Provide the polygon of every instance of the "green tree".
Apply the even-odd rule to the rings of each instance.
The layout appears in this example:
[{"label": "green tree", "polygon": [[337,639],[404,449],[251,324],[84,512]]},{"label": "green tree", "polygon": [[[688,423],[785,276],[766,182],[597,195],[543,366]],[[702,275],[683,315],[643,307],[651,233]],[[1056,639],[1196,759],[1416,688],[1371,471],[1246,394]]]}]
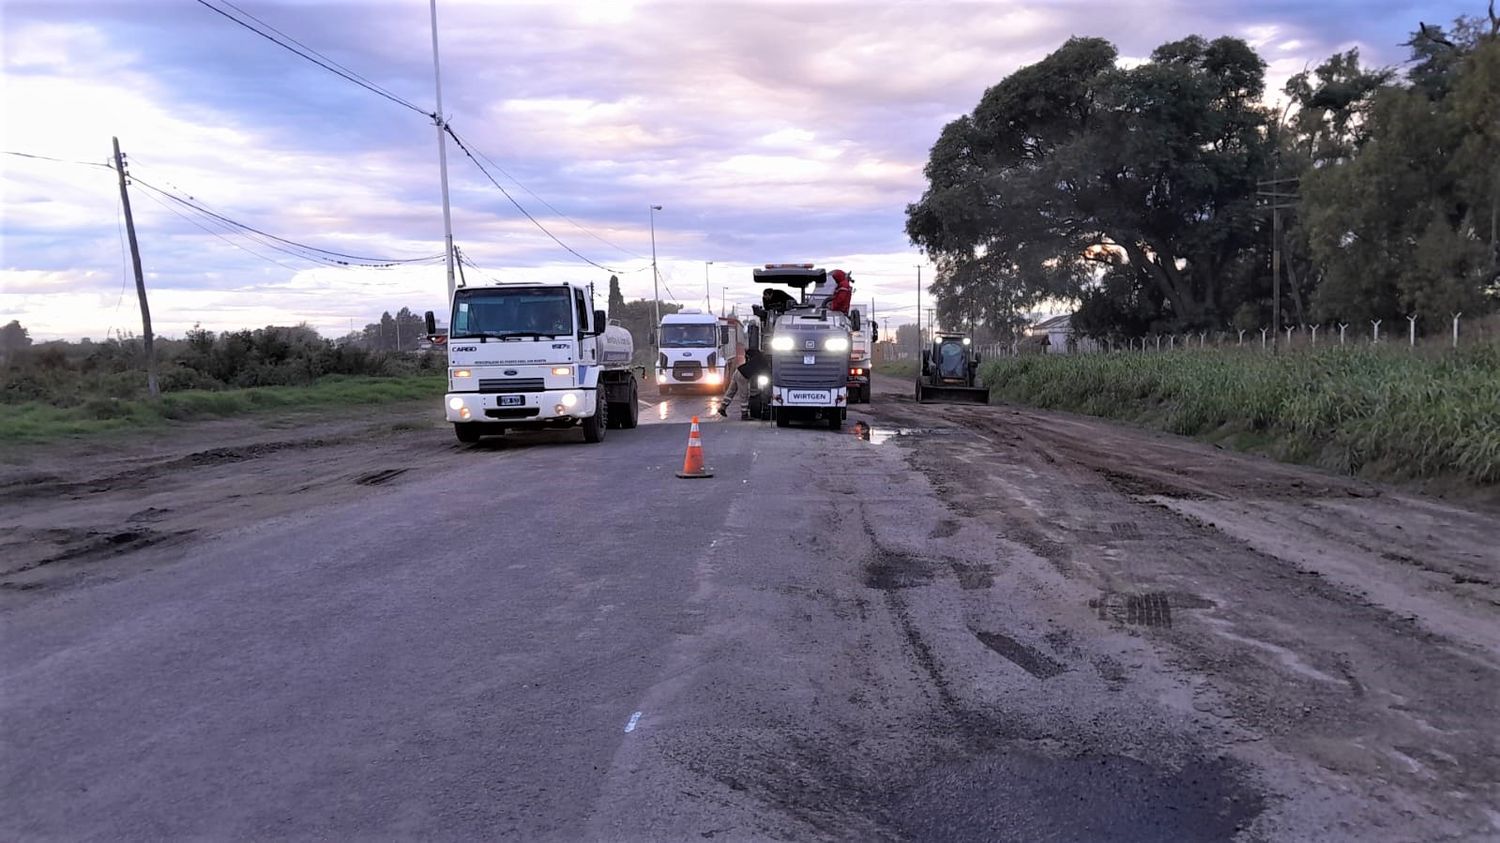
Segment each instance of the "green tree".
[{"label": "green tree", "polygon": [[[1270,152],[1267,111],[1257,104],[1263,91],[1264,62],[1241,40],[1191,37],[1157,47],[1149,61],[1130,69],[1117,68],[1115,47],[1100,38],[1075,38],[1037,64],[1021,69],[987,91],[973,112],[948,124],[934,145],[926,171],[930,185],[919,202],[908,207],[907,234],[940,263],[939,300],[956,295],[1019,305],[1043,296],[1079,298],[1098,288],[1105,272],[1135,287],[1137,300],[1148,287],[1160,296],[1166,320],[1182,326],[1216,324],[1240,302],[1242,288],[1254,281],[1254,261],[1246,258],[1257,229],[1253,194]],[[992,297],[969,291],[976,284],[997,289]]]},{"label": "green tree", "polygon": [[32,345],[32,340],[29,334],[29,330],[20,324],[18,320],[13,319],[10,323],[0,326],[0,352],[7,354],[23,350]]},{"label": "green tree", "polygon": [[1374,94],[1367,127],[1368,138],[1351,159],[1310,171],[1303,180],[1301,211],[1310,254],[1324,275],[1315,295],[1315,313],[1319,319],[1393,319],[1413,312],[1427,317],[1428,326],[1452,312],[1474,313],[1492,306],[1496,259],[1493,239],[1500,144],[1496,128],[1500,113],[1494,86],[1500,75],[1500,24],[1493,20],[1489,33],[1462,19],[1453,29],[1461,34],[1451,39],[1430,28],[1412,38],[1412,85],[1387,85]]},{"label": "green tree", "polygon": [[608,301],[607,312],[611,318],[615,318],[616,314],[625,304],[625,300],[621,290],[619,280],[617,276],[611,275],[609,281]]}]

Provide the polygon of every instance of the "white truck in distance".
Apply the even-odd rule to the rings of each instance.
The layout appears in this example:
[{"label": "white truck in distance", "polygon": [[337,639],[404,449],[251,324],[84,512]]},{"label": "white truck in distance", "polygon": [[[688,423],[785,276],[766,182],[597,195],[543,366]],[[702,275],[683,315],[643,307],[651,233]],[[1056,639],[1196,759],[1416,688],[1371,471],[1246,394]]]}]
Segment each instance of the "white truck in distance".
[{"label": "white truck in distance", "polygon": [[654,336],[657,348],[656,377],[659,392],[664,395],[680,392],[719,393],[728,387],[738,351],[736,347],[737,337],[727,321],[700,310],[687,309],[663,317]]},{"label": "white truck in distance", "polygon": [[[586,442],[601,442],[608,427],[635,428],[638,420],[638,386],[631,365],[634,344],[627,329],[607,323],[603,311],[592,310],[587,286],[567,284],[517,284],[459,288],[455,293],[447,343],[449,383],[443,406],[460,442],[471,443],[507,430],[581,427]],[[434,314],[426,313],[430,325]]]}]

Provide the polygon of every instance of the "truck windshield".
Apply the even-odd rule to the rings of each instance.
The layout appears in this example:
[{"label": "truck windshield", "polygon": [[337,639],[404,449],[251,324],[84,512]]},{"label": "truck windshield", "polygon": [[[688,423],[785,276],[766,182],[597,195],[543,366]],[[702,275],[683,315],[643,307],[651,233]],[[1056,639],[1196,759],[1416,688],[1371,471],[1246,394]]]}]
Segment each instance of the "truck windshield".
[{"label": "truck windshield", "polygon": [[572,335],[573,331],[573,312],[568,291],[563,288],[529,288],[459,291],[456,295],[451,337],[551,337]]},{"label": "truck windshield", "polygon": [[717,343],[717,329],[715,325],[700,325],[666,324],[661,327],[660,336],[660,345],[664,347],[714,347]]}]

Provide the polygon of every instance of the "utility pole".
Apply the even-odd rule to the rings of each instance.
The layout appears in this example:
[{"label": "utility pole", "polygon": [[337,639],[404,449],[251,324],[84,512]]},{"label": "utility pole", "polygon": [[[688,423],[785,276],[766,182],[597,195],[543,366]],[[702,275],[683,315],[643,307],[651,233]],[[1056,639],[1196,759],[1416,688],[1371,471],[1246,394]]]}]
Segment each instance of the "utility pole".
[{"label": "utility pole", "polygon": [[117,137],[112,138],[115,168],[117,172],[125,224],[127,230],[134,274],[143,324],[143,341],[147,368],[148,392],[151,398],[159,398],[160,394],[157,371],[157,363],[154,351],[154,336],[145,286],[140,255],[127,188],[127,173]]},{"label": "utility pole", "polygon": [[440,174],[445,241],[446,274],[447,278],[447,300],[450,311],[455,292],[455,266],[446,153],[446,127],[442,107],[436,5],[436,0],[430,0],[432,45],[433,50],[436,109],[433,116],[439,143]]},{"label": "utility pole", "polygon": [[653,326],[653,333],[658,330],[661,323],[659,283],[659,274],[657,264],[656,244],[654,234],[654,213],[662,209],[661,205],[649,205],[652,253],[653,290],[654,298],[654,310],[655,326]]},{"label": "utility pole", "polygon": [[[1271,333],[1271,350],[1275,352],[1278,346],[1281,317],[1280,304],[1283,231],[1282,211],[1296,207],[1297,192],[1287,192],[1283,186],[1289,186],[1294,190],[1301,179],[1273,177],[1273,179],[1258,182],[1257,197],[1267,201],[1272,212],[1273,242],[1272,267],[1273,271],[1273,307]],[[1279,167],[1273,173],[1279,172]]]},{"label": "utility pole", "polygon": [[715,262],[711,261],[705,261],[705,312],[711,314],[711,292],[709,272],[709,266]]},{"label": "utility pole", "polygon": [[917,317],[916,321],[917,333],[917,339],[916,358],[919,362],[922,358],[923,342],[922,309],[921,304],[922,283],[921,280],[921,265],[916,265],[917,275]]}]

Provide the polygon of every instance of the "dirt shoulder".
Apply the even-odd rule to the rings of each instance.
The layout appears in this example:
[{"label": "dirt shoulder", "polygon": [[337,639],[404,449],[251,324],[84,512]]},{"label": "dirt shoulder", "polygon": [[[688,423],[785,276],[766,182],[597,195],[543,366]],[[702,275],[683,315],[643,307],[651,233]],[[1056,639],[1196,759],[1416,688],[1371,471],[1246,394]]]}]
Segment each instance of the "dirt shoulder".
[{"label": "dirt shoulder", "polygon": [[189,541],[246,528],[264,520],[369,493],[376,486],[400,482],[403,473],[440,469],[434,462],[458,451],[433,400],[371,404],[356,418],[309,411],[262,413],[47,443],[6,447],[0,457],[0,606],[22,602],[71,585],[126,576],[147,556],[153,566],[172,561]]},{"label": "dirt shoulder", "polygon": [[[1494,817],[1482,807],[1500,801],[1500,752],[1493,735],[1500,673],[1500,520],[1491,509],[1457,506],[1382,486],[1092,419],[1008,407],[915,405],[901,381],[887,382],[870,407],[876,437],[892,436],[906,448],[908,464],[928,478],[954,514],[954,529],[992,535],[1045,572],[1056,658],[1121,630],[1148,642],[1179,675],[1167,704],[1182,706],[1205,737],[1272,776],[1271,790],[1294,794],[1309,786],[1360,795],[1361,816],[1292,800],[1267,816],[1261,830],[1322,828],[1327,836],[1386,836],[1455,839],[1495,833]],[[1098,668],[1129,682],[1130,671],[1102,661]]]}]

